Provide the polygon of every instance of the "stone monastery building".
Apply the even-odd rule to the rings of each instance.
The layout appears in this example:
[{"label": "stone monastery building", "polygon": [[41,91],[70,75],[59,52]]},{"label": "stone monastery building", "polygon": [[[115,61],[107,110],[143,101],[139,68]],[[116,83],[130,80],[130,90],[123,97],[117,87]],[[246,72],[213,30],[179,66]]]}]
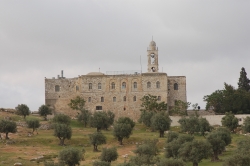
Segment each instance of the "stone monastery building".
[{"label": "stone monastery building", "polygon": [[53,78],[51,79],[45,78],[45,103],[53,107],[56,112],[59,112],[73,116],[77,114],[76,111],[70,109],[68,105],[71,99],[75,98],[77,96],[81,96],[86,102],[84,107],[92,112],[99,111],[107,111],[109,110],[115,113],[116,117],[127,116],[135,120],[139,119],[141,106],[141,98],[145,95],[150,94],[158,97],[158,101],[163,101],[167,103],[169,107],[174,106],[176,100],[181,100],[185,102],[187,101],[186,96],[186,76],[168,76],[167,73],[159,72],[158,53],[158,49],[155,42],[151,41],[147,50],[148,64],[148,72],[146,73],[134,72],[129,74],[123,73],[118,73],[106,74],[99,72],[93,72],[73,78],[67,78],[63,77],[63,72],[57,79]]}]

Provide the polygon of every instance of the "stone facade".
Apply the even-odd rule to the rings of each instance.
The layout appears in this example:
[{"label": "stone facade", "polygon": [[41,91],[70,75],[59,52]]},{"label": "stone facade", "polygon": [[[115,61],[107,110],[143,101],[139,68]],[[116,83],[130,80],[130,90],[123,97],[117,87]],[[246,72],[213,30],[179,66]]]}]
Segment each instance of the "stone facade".
[{"label": "stone facade", "polygon": [[139,119],[140,113],[141,103],[140,99],[145,95],[150,94],[158,97],[158,100],[168,103],[168,106],[173,106],[176,100],[181,100],[185,102],[187,101],[186,96],[186,76],[169,76],[165,73],[158,72],[158,49],[154,41],[151,41],[148,51],[148,73],[143,73],[135,72],[132,74],[105,74],[98,72],[93,72],[73,78],[64,78],[62,73],[61,77],[49,79],[45,77],[45,104],[48,104],[52,106],[56,112],[61,112],[73,116],[77,114],[76,111],[70,109],[68,105],[71,99],[75,98],[77,96],[81,96],[86,102],[85,104],[86,108],[92,112],[99,111],[112,111],[116,114],[116,118],[123,116],[128,116],[135,120]]}]

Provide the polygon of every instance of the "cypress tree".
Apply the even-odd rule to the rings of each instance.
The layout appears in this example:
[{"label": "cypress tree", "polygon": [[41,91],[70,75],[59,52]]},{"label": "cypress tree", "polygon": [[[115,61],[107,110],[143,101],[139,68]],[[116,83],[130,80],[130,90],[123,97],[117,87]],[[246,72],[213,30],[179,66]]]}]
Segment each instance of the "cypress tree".
[{"label": "cypress tree", "polygon": [[250,89],[250,81],[247,77],[247,74],[244,67],[242,67],[240,74],[240,76],[238,84],[238,88],[244,90],[249,91]]}]

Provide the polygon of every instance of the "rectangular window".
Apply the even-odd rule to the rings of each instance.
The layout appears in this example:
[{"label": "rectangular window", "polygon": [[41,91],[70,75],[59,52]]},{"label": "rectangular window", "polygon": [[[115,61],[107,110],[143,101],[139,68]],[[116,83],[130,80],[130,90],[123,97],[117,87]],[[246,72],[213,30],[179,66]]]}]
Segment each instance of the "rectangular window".
[{"label": "rectangular window", "polygon": [[116,102],[116,97],[113,97],[113,102]]},{"label": "rectangular window", "polygon": [[102,106],[96,106],[96,110],[102,110]]},{"label": "rectangular window", "polygon": [[101,102],[104,102],[104,97],[101,97]]},{"label": "rectangular window", "polygon": [[161,101],[161,96],[158,96],[158,101]]}]

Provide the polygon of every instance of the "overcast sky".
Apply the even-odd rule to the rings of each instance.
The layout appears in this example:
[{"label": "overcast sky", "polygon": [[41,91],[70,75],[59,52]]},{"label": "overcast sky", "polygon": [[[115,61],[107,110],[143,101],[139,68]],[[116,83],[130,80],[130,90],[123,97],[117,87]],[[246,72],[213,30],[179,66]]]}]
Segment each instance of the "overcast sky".
[{"label": "overcast sky", "polygon": [[142,71],[147,72],[147,48],[153,37],[159,49],[159,68],[171,76],[186,76],[187,84],[187,100],[193,104],[197,103],[204,109],[203,97],[219,89],[223,89],[223,83],[225,82],[236,87],[240,73],[241,68],[245,66],[246,72],[250,74],[250,1],[220,0],[209,1],[199,0],[194,1],[188,0],[109,0],[44,0],[40,1],[28,0],[1,0],[0,6],[0,107],[13,108],[20,104],[27,104],[32,111],[37,110],[45,101],[44,77],[50,78],[55,77],[64,69],[64,77],[70,78],[96,71],[100,68],[101,72],[112,71],[140,70],[140,55],[142,63]]}]

